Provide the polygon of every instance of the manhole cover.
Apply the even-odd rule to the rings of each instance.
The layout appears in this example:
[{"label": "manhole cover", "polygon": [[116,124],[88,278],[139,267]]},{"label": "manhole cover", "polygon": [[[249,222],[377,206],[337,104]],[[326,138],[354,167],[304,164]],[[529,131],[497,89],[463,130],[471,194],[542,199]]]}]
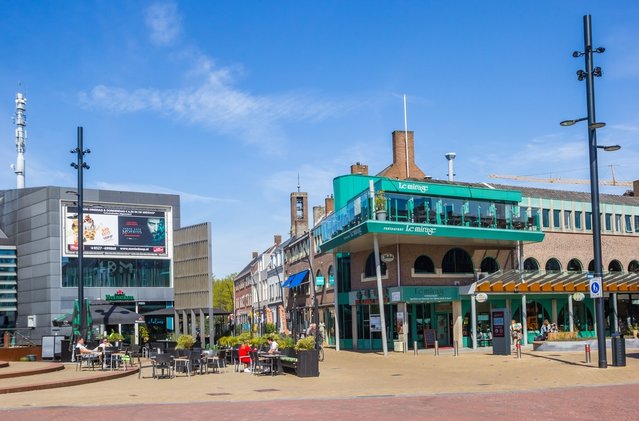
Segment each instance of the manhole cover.
[{"label": "manhole cover", "polygon": [[231,393],[225,392],[219,392],[215,393],[207,393],[207,395],[212,396],[222,396],[231,395]]},{"label": "manhole cover", "polygon": [[278,389],[257,389],[253,391],[257,392],[275,392],[280,390]]}]

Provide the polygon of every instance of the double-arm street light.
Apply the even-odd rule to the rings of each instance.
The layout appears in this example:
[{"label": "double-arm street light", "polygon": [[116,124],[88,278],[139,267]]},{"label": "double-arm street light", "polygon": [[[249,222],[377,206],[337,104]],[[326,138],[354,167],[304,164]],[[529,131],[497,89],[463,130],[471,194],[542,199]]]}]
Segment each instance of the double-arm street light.
[{"label": "double-arm street light", "polygon": [[86,320],[86,312],[84,298],[83,265],[83,250],[84,246],[83,229],[84,218],[83,211],[83,170],[90,168],[88,164],[84,162],[84,155],[90,153],[89,149],[83,149],[83,127],[77,127],[77,147],[69,152],[73,154],[77,154],[77,162],[70,165],[77,170],[77,191],[78,203],[77,201],[78,241],[77,267],[78,273],[78,301],[80,314],[80,318],[79,316],[81,337],[85,338],[87,333]]},{"label": "double-arm street light", "polygon": [[[602,53],[606,50],[601,47],[592,49],[591,22],[591,16],[587,15],[583,17],[584,27],[584,52],[575,51],[572,55],[576,58],[584,56],[586,69],[577,71],[578,81],[586,80],[587,117],[571,120],[561,121],[560,126],[571,126],[578,122],[588,120],[588,132],[590,167],[590,180],[592,215],[592,226],[594,261],[594,279],[601,279],[601,290],[603,295],[603,280],[602,265],[600,213],[598,169],[597,148],[606,151],[614,151],[621,149],[619,145],[602,146],[597,145],[596,130],[605,126],[604,122],[596,122],[595,113],[594,84],[594,76],[600,77],[602,73],[600,67],[593,68],[592,53]],[[599,368],[607,368],[604,307],[603,296],[595,299],[596,329],[598,348],[598,360]]]}]

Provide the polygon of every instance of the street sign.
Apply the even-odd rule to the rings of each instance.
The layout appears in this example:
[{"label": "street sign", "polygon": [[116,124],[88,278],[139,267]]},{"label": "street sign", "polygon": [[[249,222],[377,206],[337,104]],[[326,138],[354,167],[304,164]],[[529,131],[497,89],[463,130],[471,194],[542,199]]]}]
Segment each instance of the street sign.
[{"label": "street sign", "polygon": [[600,298],[603,296],[602,293],[602,281],[601,277],[594,277],[590,279],[590,283],[589,287],[590,295],[591,298]]}]

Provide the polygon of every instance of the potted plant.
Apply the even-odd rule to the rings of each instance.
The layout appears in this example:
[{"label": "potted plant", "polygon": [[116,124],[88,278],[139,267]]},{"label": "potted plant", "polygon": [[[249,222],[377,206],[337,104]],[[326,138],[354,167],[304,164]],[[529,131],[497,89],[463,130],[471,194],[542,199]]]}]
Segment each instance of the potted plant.
[{"label": "potted plant", "polygon": [[387,202],[384,190],[380,190],[376,192],[374,200],[374,204],[376,216],[376,220],[385,221],[387,216],[387,207],[386,209]]},{"label": "potted plant", "polygon": [[177,340],[177,344],[175,348],[178,349],[188,349],[192,348],[195,342],[195,338],[191,335],[180,335]]},{"label": "potted plant", "polygon": [[106,338],[110,341],[108,342],[114,343],[116,347],[118,347],[120,342],[124,341],[124,336],[118,332],[115,332],[113,329],[110,334]]},{"label": "potted plant", "polygon": [[295,349],[297,353],[297,366],[296,373],[298,377],[319,377],[319,359],[318,352],[315,348],[315,336],[309,336],[298,340],[295,345]]},{"label": "potted plant", "polygon": [[150,334],[149,330],[146,326],[142,325],[140,325],[138,329],[138,331],[140,342],[143,345],[149,341],[150,339]]}]

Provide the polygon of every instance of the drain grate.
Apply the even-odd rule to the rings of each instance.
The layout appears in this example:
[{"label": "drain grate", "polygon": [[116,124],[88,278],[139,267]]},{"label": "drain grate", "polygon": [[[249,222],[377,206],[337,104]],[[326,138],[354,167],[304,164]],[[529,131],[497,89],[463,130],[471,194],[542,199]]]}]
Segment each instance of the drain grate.
[{"label": "drain grate", "polygon": [[269,389],[259,389],[253,390],[256,392],[277,392],[281,390],[277,389],[271,388]]},{"label": "drain grate", "polygon": [[215,393],[207,393],[207,395],[212,396],[224,396],[231,395],[231,393],[225,392],[219,392]]}]

